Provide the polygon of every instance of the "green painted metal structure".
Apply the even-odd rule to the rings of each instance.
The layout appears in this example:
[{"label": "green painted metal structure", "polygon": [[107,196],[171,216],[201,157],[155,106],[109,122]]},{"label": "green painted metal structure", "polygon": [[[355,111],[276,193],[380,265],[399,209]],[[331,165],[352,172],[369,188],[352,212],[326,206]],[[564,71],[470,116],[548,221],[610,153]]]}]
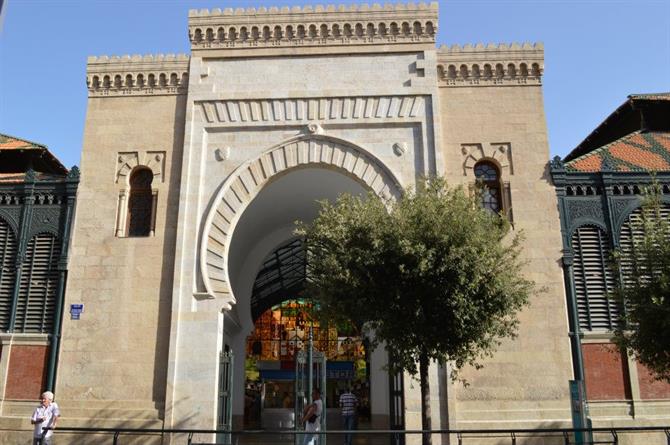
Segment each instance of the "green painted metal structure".
[{"label": "green painted metal structure", "polygon": [[54,390],[63,310],[64,295],[66,286],[70,236],[80,175],[77,167],[73,167],[67,174],[58,174],[37,172],[29,168],[23,175],[4,174],[5,180],[0,183],[0,222],[10,227],[8,238],[13,237],[17,243],[15,251],[2,250],[7,265],[11,256],[12,267],[2,271],[4,284],[12,290],[3,294],[0,303],[7,312],[6,322],[0,327],[0,331],[8,333],[40,333],[49,335],[49,350],[45,389]]},{"label": "green painted metal structure", "polygon": [[[234,359],[232,351],[224,351],[220,352],[219,370],[218,411],[217,430],[232,431],[232,409],[233,377],[233,369]],[[231,444],[231,435],[227,433],[217,434],[217,442],[221,444]]]}]

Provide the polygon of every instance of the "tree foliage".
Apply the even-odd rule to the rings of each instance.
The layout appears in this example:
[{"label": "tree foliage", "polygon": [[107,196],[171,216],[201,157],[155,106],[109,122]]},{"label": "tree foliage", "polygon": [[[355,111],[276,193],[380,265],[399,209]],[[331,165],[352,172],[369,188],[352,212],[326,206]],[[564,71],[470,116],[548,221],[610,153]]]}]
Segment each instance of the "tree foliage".
[{"label": "tree foliage", "polygon": [[477,196],[469,196],[461,187],[449,188],[441,177],[419,182],[417,189],[407,189],[399,200],[385,203],[372,194],[365,198],[343,195],[333,204],[322,201],[319,216],[310,224],[299,223],[298,234],[305,236],[310,255],[308,262],[312,293],[318,301],[321,315],[331,320],[348,319],[372,333],[372,344],[383,342],[394,357],[391,368],[421,374],[422,392],[426,387],[428,360],[449,361],[453,364],[452,378],[465,365],[480,366],[481,359],[492,354],[503,338],[516,336],[518,322],[516,314],[528,301],[534,284],[522,275],[521,239],[518,234],[509,236],[510,226],[504,219],[481,208]]},{"label": "tree foliage", "polygon": [[670,336],[666,334],[670,331],[670,222],[663,215],[662,195],[656,183],[644,199],[639,221],[633,221],[633,232],[641,235],[634,237],[631,251],[618,250],[615,257],[623,277],[622,284],[617,291],[617,297],[625,309],[622,313],[622,321],[615,333],[615,340],[621,351],[631,351],[637,360],[651,370],[657,378],[670,382]]}]

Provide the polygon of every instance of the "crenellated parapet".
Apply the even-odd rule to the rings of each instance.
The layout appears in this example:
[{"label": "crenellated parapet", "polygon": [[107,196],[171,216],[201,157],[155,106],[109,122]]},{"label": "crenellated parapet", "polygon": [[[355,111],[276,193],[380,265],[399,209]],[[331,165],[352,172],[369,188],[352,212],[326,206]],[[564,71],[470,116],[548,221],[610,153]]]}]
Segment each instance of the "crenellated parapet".
[{"label": "crenellated parapet", "polygon": [[383,44],[434,43],[437,30],[438,2],[427,3],[359,5],[287,7],[235,9],[191,10],[189,14],[189,36],[193,50],[215,49],[291,48],[296,47],[366,45]]},{"label": "crenellated parapet", "polygon": [[89,92],[89,97],[106,96],[162,95],[186,94],[188,84],[189,56],[183,54],[175,55],[171,54],[161,55],[134,55],[89,57],[87,65],[87,84]]},{"label": "crenellated parapet", "polygon": [[474,46],[468,44],[463,46],[455,45],[450,47],[442,46],[437,50],[438,72],[438,79],[440,86],[452,87],[471,86],[514,85],[540,85],[544,67],[544,49],[541,43],[532,44],[528,43],[498,44],[492,44],[484,45],[480,43]]}]

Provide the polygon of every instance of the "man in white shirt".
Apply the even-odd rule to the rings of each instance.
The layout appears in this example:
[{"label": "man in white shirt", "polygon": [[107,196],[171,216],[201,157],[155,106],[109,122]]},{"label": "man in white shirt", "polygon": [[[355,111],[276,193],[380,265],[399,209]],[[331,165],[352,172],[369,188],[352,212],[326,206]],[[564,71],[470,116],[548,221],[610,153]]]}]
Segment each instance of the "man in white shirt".
[{"label": "man in white shirt", "polygon": [[60,416],[60,412],[57,404],[53,401],[54,395],[51,391],[46,391],[41,395],[40,404],[35,410],[31,418],[31,422],[34,426],[33,445],[52,445],[52,441],[53,431]]},{"label": "man in white shirt", "polygon": [[[352,392],[350,387],[347,387],[346,391],[341,394],[339,399],[339,403],[341,410],[343,429],[348,430],[354,430],[356,427],[356,409],[358,405],[358,399]],[[352,445],[352,434],[344,434],[344,445]]]},{"label": "man in white shirt", "polygon": [[[308,434],[311,433],[320,431],[321,418],[323,411],[323,403],[321,399],[321,395],[320,390],[315,388],[312,392],[312,403],[306,406],[303,414],[302,421],[305,425],[305,432],[308,433],[304,435],[304,445],[316,445],[320,442],[318,434]],[[309,421],[313,419],[313,423]]]}]

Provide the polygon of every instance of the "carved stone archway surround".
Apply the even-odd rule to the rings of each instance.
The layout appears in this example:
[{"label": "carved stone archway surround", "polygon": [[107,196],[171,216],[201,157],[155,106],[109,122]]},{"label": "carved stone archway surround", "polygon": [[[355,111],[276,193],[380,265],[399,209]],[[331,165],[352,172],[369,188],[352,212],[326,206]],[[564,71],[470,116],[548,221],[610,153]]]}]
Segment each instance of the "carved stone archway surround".
[{"label": "carved stone archway surround", "polygon": [[332,168],[354,178],[379,196],[387,198],[397,198],[401,190],[400,183],[387,167],[367,150],[339,138],[316,133],[292,138],[267,150],[259,156],[240,165],[225,181],[215,197],[204,226],[200,249],[200,260],[202,277],[206,292],[206,297],[219,299],[225,309],[229,309],[236,301],[231,289],[228,273],[228,252],[235,226],[244,211],[260,190],[274,178],[293,169],[314,166]]}]

